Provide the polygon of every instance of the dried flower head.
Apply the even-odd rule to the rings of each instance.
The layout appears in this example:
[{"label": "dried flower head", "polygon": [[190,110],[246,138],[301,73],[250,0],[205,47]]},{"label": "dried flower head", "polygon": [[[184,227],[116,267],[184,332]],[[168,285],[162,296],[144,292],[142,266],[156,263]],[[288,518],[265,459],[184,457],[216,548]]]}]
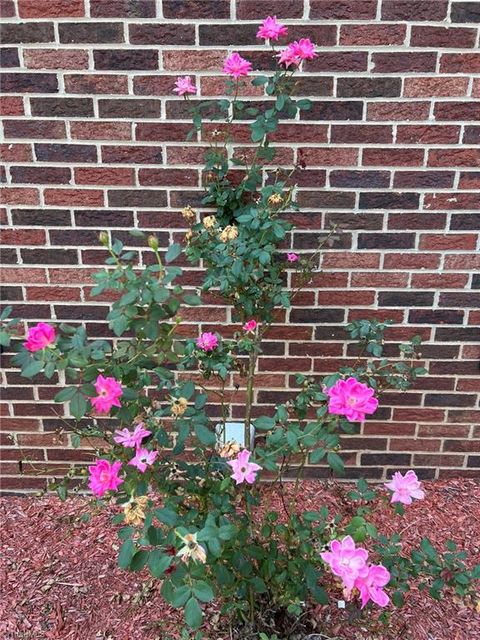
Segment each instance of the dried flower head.
[{"label": "dried flower head", "polygon": [[138,526],[142,525],[145,519],[146,515],[145,510],[147,506],[148,502],[148,496],[141,496],[137,498],[133,498],[124,506],[125,522],[129,525]]},{"label": "dried flower head", "polygon": [[197,542],[197,533],[193,534],[187,534],[184,536],[177,534],[185,544],[178,552],[177,554],[185,563],[190,559],[202,563],[206,563],[206,551],[202,545]]},{"label": "dried flower head", "polygon": [[179,398],[172,398],[171,412],[176,418],[184,414],[187,408],[188,403],[187,398],[181,397]]},{"label": "dried flower head", "polygon": [[236,239],[238,236],[238,227],[234,225],[227,225],[223,230],[220,235],[220,240],[225,243],[228,241]]},{"label": "dried flower head", "polygon": [[188,230],[185,235],[184,238],[187,243],[189,243],[193,237],[193,232],[190,230]]},{"label": "dried flower head", "polygon": [[235,456],[239,453],[240,449],[240,445],[235,441],[231,441],[226,443],[220,448],[218,452],[220,457],[225,458],[230,458]]},{"label": "dried flower head", "polygon": [[203,220],[203,226],[207,229],[211,229],[215,226],[216,222],[216,217],[213,215],[209,216],[206,216]]},{"label": "dried flower head", "polygon": [[196,213],[190,205],[185,207],[181,210],[182,217],[188,222],[193,222],[196,218]]},{"label": "dried flower head", "polygon": [[276,193],[271,195],[268,199],[268,204],[272,206],[277,206],[283,203],[283,198],[280,194]]}]

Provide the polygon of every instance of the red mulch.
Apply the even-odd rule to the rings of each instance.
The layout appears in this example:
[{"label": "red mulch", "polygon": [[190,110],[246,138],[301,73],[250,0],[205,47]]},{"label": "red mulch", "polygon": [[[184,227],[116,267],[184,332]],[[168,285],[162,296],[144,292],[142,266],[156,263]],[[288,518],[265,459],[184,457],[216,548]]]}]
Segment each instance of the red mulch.
[{"label": "red mulch", "polygon": [[[0,600],[0,637],[5,640],[160,640],[171,637],[178,639],[182,616],[163,602],[158,592],[158,582],[149,583],[147,573],[128,573],[117,568],[118,538],[109,518],[116,509],[113,505],[93,515],[89,522],[82,522],[79,517],[85,512],[87,500],[75,497],[63,503],[56,496],[39,497],[4,497],[0,499],[2,528],[0,533],[2,594]],[[472,479],[424,482],[427,498],[407,508],[404,518],[382,513],[374,517],[382,532],[404,531],[405,541],[414,544],[426,535],[439,546],[449,537],[469,553],[469,563],[480,562],[480,483]],[[407,595],[407,605],[393,615],[390,629],[353,628],[340,618],[346,614],[336,609],[335,602],[319,611],[319,617],[328,624],[320,638],[342,638],[356,640],[480,640],[480,614],[456,599],[448,597],[436,602],[422,592],[414,590]],[[302,486],[302,508],[317,509],[323,504],[339,509],[341,489],[310,480]],[[211,621],[214,616],[208,613],[204,636],[212,640],[231,640],[228,631],[212,631]],[[271,496],[271,500],[280,512],[278,497]]]}]

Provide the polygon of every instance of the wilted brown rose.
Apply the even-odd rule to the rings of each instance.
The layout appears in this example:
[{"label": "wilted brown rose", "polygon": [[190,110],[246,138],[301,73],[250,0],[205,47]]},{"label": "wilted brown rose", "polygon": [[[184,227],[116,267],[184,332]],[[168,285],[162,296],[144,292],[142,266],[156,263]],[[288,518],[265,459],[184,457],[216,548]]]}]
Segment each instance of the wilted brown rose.
[{"label": "wilted brown rose", "polygon": [[180,416],[184,414],[187,408],[188,402],[183,396],[179,398],[172,398],[171,413],[176,417]]},{"label": "wilted brown rose", "polygon": [[206,229],[210,229],[214,227],[216,223],[216,217],[213,215],[209,216],[206,216],[203,220],[203,225]]},{"label": "wilted brown rose", "polygon": [[223,230],[220,235],[220,240],[225,243],[228,241],[236,239],[238,236],[238,227],[234,225],[227,225]]},{"label": "wilted brown rose", "polygon": [[125,522],[130,525],[137,526],[141,526],[146,516],[145,512],[148,502],[148,496],[142,496],[137,498],[132,498],[124,507]]}]

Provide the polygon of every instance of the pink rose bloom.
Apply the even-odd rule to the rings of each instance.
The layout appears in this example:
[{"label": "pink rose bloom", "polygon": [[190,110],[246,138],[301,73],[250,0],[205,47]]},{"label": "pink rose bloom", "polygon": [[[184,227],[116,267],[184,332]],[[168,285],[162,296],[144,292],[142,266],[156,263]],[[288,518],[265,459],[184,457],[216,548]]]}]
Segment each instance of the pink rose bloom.
[{"label": "pink rose bloom", "polygon": [[23,344],[26,349],[31,352],[42,350],[54,342],[56,338],[56,333],[54,327],[45,323],[38,323],[36,326],[32,327],[28,330],[27,339]]},{"label": "pink rose bloom", "polygon": [[178,77],[176,81],[174,90],[179,96],[183,96],[186,94],[196,94],[197,90],[195,86],[192,82],[190,76],[186,76],[182,77]]},{"label": "pink rose bloom", "polygon": [[116,430],[113,438],[115,442],[122,445],[127,448],[136,448],[140,447],[143,439],[147,436],[151,435],[151,431],[144,429],[144,423],[138,423],[135,427],[133,433],[126,428],[122,430]]},{"label": "pink rose bloom", "polygon": [[385,484],[385,487],[389,489],[393,492],[391,499],[391,503],[398,502],[408,505],[412,504],[412,498],[421,499],[425,497],[424,491],[420,488],[421,486],[417,476],[413,470],[409,470],[404,476],[399,472],[394,473],[390,482]]},{"label": "pink rose bloom", "polygon": [[232,469],[234,473],[230,477],[234,479],[237,485],[246,482],[252,485],[255,481],[257,472],[263,468],[255,463],[249,462],[249,458],[252,453],[244,448],[238,455],[236,459],[226,462]]},{"label": "pink rose bloom", "polygon": [[363,609],[370,599],[381,607],[387,606],[390,600],[387,594],[383,591],[383,587],[387,585],[390,580],[390,572],[382,565],[371,565],[363,569],[353,585],[359,590]]},{"label": "pink rose bloom", "polygon": [[361,570],[365,568],[368,557],[368,552],[362,548],[356,548],[354,540],[350,535],[341,540],[333,540],[330,544],[330,551],[324,552],[320,554],[321,558],[329,565],[334,574],[342,579],[346,588],[350,591],[354,586],[355,580],[359,577]]},{"label": "pink rose bloom", "polygon": [[328,409],[331,414],[340,415],[344,415],[349,422],[363,421],[366,414],[373,414],[376,410],[378,406],[378,401],[374,396],[374,390],[352,377],[345,380],[338,380],[335,385],[325,390],[329,398],[329,402]]},{"label": "pink rose bloom", "polygon": [[252,64],[248,61],[241,57],[238,53],[235,52],[225,59],[223,68],[223,72],[231,76],[236,79],[242,76],[247,76],[252,69]]},{"label": "pink rose bloom", "polygon": [[298,261],[299,257],[298,254],[294,253],[290,252],[292,253],[287,253],[287,260],[292,263]]},{"label": "pink rose bloom", "polygon": [[114,377],[105,377],[100,374],[97,379],[94,385],[98,395],[90,399],[93,406],[99,414],[107,414],[110,410],[112,406],[119,407],[121,406],[119,399],[123,392],[121,385]]},{"label": "pink rose bloom", "polygon": [[279,37],[287,35],[288,30],[285,25],[277,21],[276,16],[268,16],[263,22],[258,31],[256,37],[264,39],[278,40]]},{"label": "pink rose bloom", "polygon": [[292,49],[293,54],[297,56],[301,60],[308,60],[318,56],[315,52],[315,46],[310,39],[306,38],[307,39],[301,39],[292,43],[289,45]]},{"label": "pink rose bloom", "polygon": [[249,332],[254,332],[257,326],[257,324],[256,320],[252,319],[251,319],[243,325],[243,327],[244,331]]},{"label": "pink rose bloom", "polygon": [[299,65],[302,59],[298,55],[297,51],[294,48],[292,44],[291,44],[283,50],[277,55],[280,64],[284,64],[287,69],[291,64],[295,65]]},{"label": "pink rose bloom", "polygon": [[134,457],[128,463],[129,465],[134,466],[141,472],[143,473],[146,471],[147,467],[152,465],[156,459],[158,455],[158,451],[150,451],[145,448],[138,448]]},{"label": "pink rose bloom", "polygon": [[218,340],[217,336],[213,333],[209,332],[204,332],[196,341],[196,346],[206,352],[213,351],[218,345]]},{"label": "pink rose bloom", "polygon": [[88,467],[89,475],[89,480],[88,485],[94,495],[101,498],[107,491],[111,490],[113,491],[117,489],[119,485],[123,483],[123,479],[119,478],[118,474],[121,468],[122,464],[119,460],[111,464],[108,460],[102,459],[98,459],[94,465]]}]

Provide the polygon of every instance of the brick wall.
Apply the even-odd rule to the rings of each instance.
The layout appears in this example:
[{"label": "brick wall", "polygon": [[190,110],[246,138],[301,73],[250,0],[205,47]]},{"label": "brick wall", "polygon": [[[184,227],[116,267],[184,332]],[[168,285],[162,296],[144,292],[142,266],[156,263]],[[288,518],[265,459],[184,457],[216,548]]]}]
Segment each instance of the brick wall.
[{"label": "brick wall", "polygon": [[[272,12],[288,23],[292,38],[308,36],[319,45],[319,57],[307,65],[299,92],[314,99],[313,109],[302,120],[283,124],[275,142],[287,164],[302,154],[307,167],[299,179],[298,199],[303,211],[292,217],[298,226],[290,245],[301,253],[313,250],[319,231],[334,222],[344,230],[323,259],[324,271],[297,300],[294,308],[272,329],[259,369],[256,399],[261,408],[289,396],[293,371],[323,373],[348,363],[351,352],[341,325],[360,317],[392,318],[396,323],[390,334],[394,342],[420,332],[429,373],[410,394],[386,394],[378,413],[354,436],[344,441],[351,478],[362,464],[365,474],[377,479],[394,468],[416,467],[424,478],[477,473],[480,466],[479,351],[479,267],[480,175],[480,64],[479,41],[480,2],[452,0],[42,0],[1,0],[2,26],[4,170],[3,225],[4,299],[12,302],[15,315],[31,322],[51,319],[85,322],[91,336],[105,336],[106,303],[90,300],[90,274],[103,262],[104,254],[97,244],[98,230],[107,228],[127,242],[130,227],[157,231],[163,246],[183,236],[179,207],[198,204],[203,147],[199,141],[184,145],[189,124],[184,103],[171,92],[177,74],[196,73],[202,96],[221,96],[223,83],[219,69],[227,51],[238,50],[259,69],[271,60],[254,36],[260,19]],[[69,449],[69,433],[56,433],[65,424],[53,412],[54,384],[39,377],[34,387],[10,368],[7,355],[3,375],[2,463],[4,492],[38,489],[70,462],[86,460],[86,451]],[[189,335],[228,323],[229,310],[214,305],[185,312]],[[194,286],[202,280],[199,270],[189,270],[184,281]],[[249,143],[245,125],[238,125],[238,144]],[[234,418],[242,414],[241,392],[232,408]],[[259,88],[249,91],[258,100]],[[323,476],[323,468],[310,471]]]}]

